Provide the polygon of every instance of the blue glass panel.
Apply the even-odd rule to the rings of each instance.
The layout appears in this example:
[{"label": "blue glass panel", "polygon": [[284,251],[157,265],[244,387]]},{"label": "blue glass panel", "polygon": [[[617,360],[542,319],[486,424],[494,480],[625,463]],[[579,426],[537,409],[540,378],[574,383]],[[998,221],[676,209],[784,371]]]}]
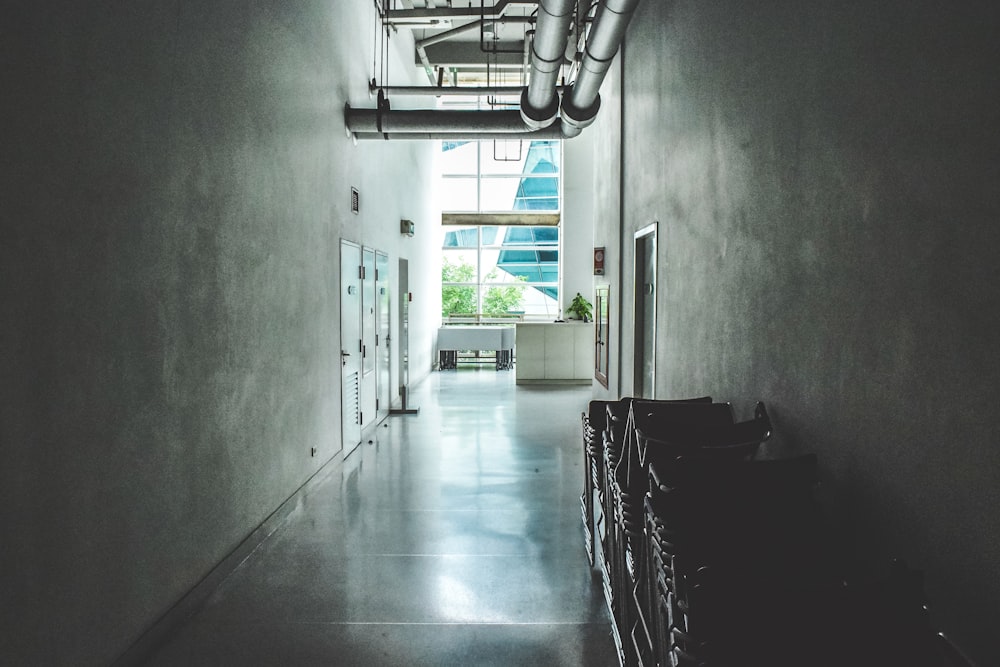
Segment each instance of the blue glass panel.
[{"label": "blue glass panel", "polygon": [[514,203],[514,210],[559,210],[558,185],[559,181],[558,177],[539,177],[537,178],[522,178],[518,188]]},{"label": "blue glass panel", "polygon": [[535,252],[530,250],[503,250],[500,254],[498,266],[502,266],[506,269],[507,264],[518,262],[528,262],[532,263],[537,262],[537,257]]},{"label": "blue glass panel", "polygon": [[442,141],[442,153],[462,146],[471,142],[467,141]]},{"label": "blue glass panel", "polygon": [[462,228],[462,229],[446,231],[444,235],[443,247],[468,248],[473,248],[477,247],[477,236],[475,228]]},{"label": "blue glass panel", "polygon": [[513,244],[529,244],[533,242],[533,235],[531,227],[508,227],[504,241],[504,245]]},{"label": "blue glass panel", "polygon": [[549,140],[545,141],[532,141],[529,147],[525,162],[523,173],[558,173],[560,151],[559,150],[559,141],[555,140]]},{"label": "blue glass panel", "polygon": [[558,227],[533,227],[532,229],[535,243],[540,244],[558,244]]}]

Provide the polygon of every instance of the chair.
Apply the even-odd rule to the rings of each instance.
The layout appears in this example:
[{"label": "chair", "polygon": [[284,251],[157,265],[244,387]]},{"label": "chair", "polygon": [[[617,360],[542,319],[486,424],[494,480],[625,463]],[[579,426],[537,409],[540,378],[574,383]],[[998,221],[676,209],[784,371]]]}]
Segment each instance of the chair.
[{"label": "chair", "polygon": [[652,604],[655,655],[658,661],[690,659],[708,664],[729,664],[735,660],[725,647],[738,646],[744,657],[766,649],[768,660],[759,664],[793,664],[802,654],[797,638],[804,634],[791,630],[799,620],[815,616],[812,602],[838,583],[824,563],[823,521],[811,492],[816,480],[816,457],[811,455],[777,461],[722,460],[692,456],[650,461],[650,492],[646,501],[647,529],[650,540],[648,594]]}]

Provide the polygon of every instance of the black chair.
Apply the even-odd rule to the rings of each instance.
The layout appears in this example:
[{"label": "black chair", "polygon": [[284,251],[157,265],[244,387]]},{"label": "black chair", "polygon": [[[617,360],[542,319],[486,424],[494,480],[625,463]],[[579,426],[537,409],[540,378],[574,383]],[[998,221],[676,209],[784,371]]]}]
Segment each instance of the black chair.
[{"label": "black chair", "polygon": [[[839,582],[825,562],[824,525],[811,491],[816,483],[816,457],[811,455],[778,461],[730,461],[693,456],[650,461],[650,491],[646,507],[650,544],[650,598],[655,602],[653,619],[656,660],[679,663],[688,658],[710,664],[741,664],[737,656],[768,655],[771,664],[793,664],[802,654],[795,623],[812,615],[812,601],[820,598],[820,592],[833,589]],[[739,655],[727,654],[728,647],[739,647]]]},{"label": "black chair", "polygon": [[[731,405],[704,400],[686,403],[673,403],[635,400],[631,412],[633,439],[628,456],[627,492],[623,492],[622,508],[626,524],[625,563],[634,602],[635,616],[633,642],[641,659],[645,656],[647,661],[662,660],[663,648],[668,642],[658,602],[657,578],[662,579],[664,565],[661,553],[654,547],[650,535],[659,528],[651,518],[647,501],[649,462],[658,459],[668,460],[681,456],[695,457],[706,460],[743,460],[754,456],[763,441],[771,435],[771,423],[763,404],[757,403],[754,419],[744,422],[735,423]],[[631,530],[631,524],[641,524],[641,530]]]},{"label": "black chair", "polygon": [[[595,565],[596,549],[600,539],[599,535],[600,525],[603,520],[603,514],[600,507],[603,448],[603,433],[606,427],[607,413],[606,409],[607,401],[594,400],[589,403],[587,412],[582,414],[584,469],[584,482],[581,497],[581,507],[587,557],[591,566]],[[595,495],[598,499],[595,512]]]}]

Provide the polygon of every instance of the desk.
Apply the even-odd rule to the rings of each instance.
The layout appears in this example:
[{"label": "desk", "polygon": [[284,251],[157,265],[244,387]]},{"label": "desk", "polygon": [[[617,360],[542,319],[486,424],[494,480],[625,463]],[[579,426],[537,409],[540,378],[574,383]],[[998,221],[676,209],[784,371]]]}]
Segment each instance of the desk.
[{"label": "desk", "polygon": [[441,370],[454,369],[457,365],[457,351],[462,350],[487,350],[496,351],[496,370],[509,369],[513,366],[513,351],[515,343],[515,329],[511,326],[441,326],[438,332],[438,347]]}]

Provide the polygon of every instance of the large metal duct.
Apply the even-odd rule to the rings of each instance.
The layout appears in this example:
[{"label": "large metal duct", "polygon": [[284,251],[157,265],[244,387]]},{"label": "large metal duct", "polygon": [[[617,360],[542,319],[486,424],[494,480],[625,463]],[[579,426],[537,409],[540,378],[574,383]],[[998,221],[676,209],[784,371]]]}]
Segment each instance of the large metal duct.
[{"label": "large metal duct", "polygon": [[550,126],[559,114],[559,101],[556,91],[558,76],[565,57],[566,46],[576,0],[542,0],[539,4],[534,37],[532,43],[531,66],[529,84],[521,96],[521,114],[526,125],[534,130]]},{"label": "large metal duct", "polygon": [[597,114],[600,104],[599,89],[624,38],[626,30],[640,0],[605,0],[600,5],[586,42],[585,52],[577,78],[570,90],[563,95],[562,110],[562,122],[563,134],[568,137],[578,136],[583,129],[592,123]]}]

